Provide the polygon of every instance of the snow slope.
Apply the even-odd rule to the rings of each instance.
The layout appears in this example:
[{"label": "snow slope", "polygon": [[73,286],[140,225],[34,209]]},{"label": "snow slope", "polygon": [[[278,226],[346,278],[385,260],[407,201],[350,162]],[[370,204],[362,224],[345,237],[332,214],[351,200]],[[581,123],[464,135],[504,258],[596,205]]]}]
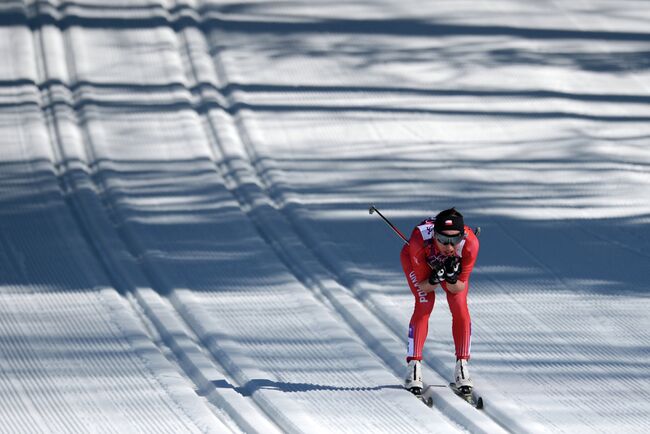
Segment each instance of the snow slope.
[{"label": "snow slope", "polygon": [[[0,384],[0,432],[643,432],[650,430],[649,380],[650,190],[650,7],[641,1],[438,2],[226,1],[172,0],[115,2],[3,1],[0,10],[0,138]],[[433,387],[434,407],[428,408],[401,388],[406,329],[413,303],[398,262],[400,242],[367,208],[373,202],[406,233],[423,218],[453,204],[464,213],[469,224],[482,226],[481,249],[469,292],[473,326],[472,375],[487,404],[483,412],[472,409],[445,387],[453,371],[453,348],[446,299],[439,292],[425,352],[425,381]]]}]

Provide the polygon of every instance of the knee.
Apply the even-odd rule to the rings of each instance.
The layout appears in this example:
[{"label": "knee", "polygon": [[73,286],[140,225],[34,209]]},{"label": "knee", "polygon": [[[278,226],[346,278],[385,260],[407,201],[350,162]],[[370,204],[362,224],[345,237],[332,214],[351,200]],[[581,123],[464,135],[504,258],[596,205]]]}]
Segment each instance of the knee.
[{"label": "knee", "polygon": [[464,293],[468,290],[469,286],[469,282],[463,282],[459,281],[455,284],[449,284],[447,283],[444,288],[448,294],[455,296],[456,295]]},{"label": "knee", "polygon": [[417,302],[414,310],[412,318],[416,320],[426,318],[428,318],[432,312],[434,304],[431,300],[430,302]]},{"label": "knee", "polygon": [[422,289],[418,284],[413,274],[413,279],[410,283],[410,288],[415,298],[415,308],[418,309],[422,307],[423,305],[430,310],[432,309],[435,302],[435,291],[428,292]]},{"label": "knee", "polygon": [[448,297],[448,301],[450,310],[453,318],[457,320],[461,319],[469,319],[469,311],[466,298],[461,296],[455,296],[453,297]]}]

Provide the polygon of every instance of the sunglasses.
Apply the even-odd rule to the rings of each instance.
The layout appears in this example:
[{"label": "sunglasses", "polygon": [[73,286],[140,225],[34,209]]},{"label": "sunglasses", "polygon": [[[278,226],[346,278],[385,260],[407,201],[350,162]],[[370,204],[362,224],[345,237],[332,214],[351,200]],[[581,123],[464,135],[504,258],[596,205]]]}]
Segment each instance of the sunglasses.
[{"label": "sunglasses", "polygon": [[449,236],[451,235],[446,235],[435,232],[434,233],[435,237],[437,241],[444,245],[456,245],[460,243],[464,238],[466,236],[462,232],[457,235]]}]

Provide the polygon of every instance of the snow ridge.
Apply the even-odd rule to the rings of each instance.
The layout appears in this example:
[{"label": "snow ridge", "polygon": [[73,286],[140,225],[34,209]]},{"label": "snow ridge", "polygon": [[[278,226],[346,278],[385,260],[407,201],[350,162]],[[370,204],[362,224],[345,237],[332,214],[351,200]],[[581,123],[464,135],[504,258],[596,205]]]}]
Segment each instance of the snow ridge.
[{"label": "snow ridge", "polygon": [[[494,2],[465,4],[441,1],[432,9],[418,2],[222,2],[191,0],[63,3],[49,1],[4,3],[0,8],[0,165],[0,408],[1,432],[596,432],[648,430],[648,266],[649,110],[647,10],[633,3]],[[445,297],[438,297],[424,356],[426,384],[432,386],[433,408],[426,407],[402,388],[405,332],[412,300],[398,265],[399,243],[365,210],[374,201],[404,230],[441,205],[456,205],[485,230],[471,289],[474,340],[472,372],[487,407],[473,410],[446,387],[454,367]]]}]

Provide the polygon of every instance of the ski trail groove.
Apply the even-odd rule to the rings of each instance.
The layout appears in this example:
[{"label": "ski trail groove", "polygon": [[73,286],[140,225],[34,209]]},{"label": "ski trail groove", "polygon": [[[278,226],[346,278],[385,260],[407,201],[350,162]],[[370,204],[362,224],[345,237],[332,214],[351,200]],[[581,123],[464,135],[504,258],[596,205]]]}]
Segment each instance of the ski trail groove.
[{"label": "ski trail groove", "polygon": [[[647,11],[610,0],[563,5],[552,0],[530,6],[507,1],[469,7],[452,2],[418,9],[416,1],[382,3],[260,2],[232,5],[212,0],[138,0],[118,5],[97,1],[90,5],[43,1],[1,6],[0,47],[8,60],[1,66],[3,215],[0,234],[0,321],[4,431],[126,431],[177,432],[225,426],[224,430],[245,431],[246,405],[277,431],[355,430],[446,429],[436,419],[439,409],[455,421],[441,400],[430,413],[392,384],[401,373],[407,296],[390,241],[371,254],[382,266],[363,259],[364,230],[364,197],[378,194],[409,216],[422,207],[420,186],[431,186],[436,200],[457,196],[487,224],[484,255],[474,274],[476,378],[488,390],[486,415],[515,431],[647,430],[647,289],[648,204],[642,200],[647,182],[647,81]],[[425,359],[445,390],[452,357],[447,315],[435,315]],[[309,426],[284,421],[297,409]],[[429,178],[438,169],[450,169],[448,180]],[[76,83],[65,78],[80,65]],[[450,151],[440,159],[423,152]],[[383,386],[355,389],[355,383]]]},{"label": "ski trail groove", "polygon": [[[311,248],[316,244],[311,237],[309,228],[304,227],[305,220],[300,218],[300,202],[289,193],[287,187],[282,184],[278,185],[274,178],[279,178],[271,156],[259,154],[253,145],[253,141],[244,125],[245,110],[238,110],[234,115],[229,108],[238,105],[236,90],[229,95],[225,109],[221,126],[234,125],[234,132],[222,133],[215,142],[219,147],[218,151],[223,156],[221,165],[225,168],[226,177],[232,181],[239,201],[243,199],[242,208],[254,219],[258,220],[257,227],[275,236],[271,243],[272,247],[280,249],[279,256],[285,258],[291,258],[290,252],[298,244],[305,246],[336,278],[344,288],[349,288],[355,298],[379,320],[391,329],[398,342],[403,334],[395,329],[396,323],[384,317],[379,309],[364,296],[354,275],[341,272],[339,261],[330,257],[328,253],[322,250]],[[511,414],[512,406],[500,396],[485,396],[487,402],[498,403],[503,406],[503,411],[493,405],[488,405],[485,412],[503,427],[508,425],[522,432],[535,431],[544,432],[545,428],[521,414]],[[298,237],[298,242],[287,241],[287,231],[278,230],[275,234],[267,228],[283,227],[273,219],[269,219],[269,214],[279,211]],[[313,288],[309,281],[313,278],[303,271],[296,269],[296,263],[311,262],[305,258],[314,257],[303,252],[289,261],[291,271],[299,273],[297,277]],[[426,353],[426,360],[443,378],[448,370],[441,361],[441,354],[430,349]],[[332,297],[316,277],[315,294],[322,297],[323,293],[340,314],[342,308],[337,306],[337,297]],[[217,51],[214,56],[215,69],[221,73],[221,86],[227,86],[229,82],[226,73],[226,68],[221,62]],[[356,333],[366,341],[386,363],[385,357],[371,338],[367,338],[367,332],[357,327],[352,326]],[[350,325],[354,323],[354,315],[344,315]],[[398,375],[397,364],[392,363],[393,371]],[[233,152],[233,144],[237,145],[241,152]],[[311,270],[315,268],[312,264],[304,269]],[[284,243],[292,248],[283,248]],[[255,212],[260,213],[256,219]],[[218,145],[227,142],[226,146]]]},{"label": "ski trail groove", "polygon": [[[88,243],[116,288],[133,294],[137,303],[179,361],[180,367],[215,407],[211,409],[219,419],[209,419],[199,406],[191,411],[194,420],[204,421],[203,431],[211,431],[278,432],[277,427],[258,415],[246,400],[233,390],[216,388],[214,381],[224,377],[201,349],[197,338],[190,336],[174,307],[166,303],[159,294],[147,285],[141,286],[134,283],[146,280],[139,271],[135,259],[116,238],[123,238],[122,234],[112,232],[113,222],[107,217],[116,213],[105,208],[109,200],[99,201],[101,188],[91,177],[91,169],[85,162],[92,153],[87,132],[82,128],[75,113],[71,110],[62,114],[69,119],[75,119],[75,125],[69,128],[79,130],[84,137],[76,150],[83,154],[68,158],[65,147],[72,143],[63,143],[59,130],[59,115],[52,111],[52,123],[55,130],[55,152],[59,157],[59,180],[64,197]],[[62,86],[55,98],[47,88],[47,94],[55,104],[74,106],[74,99],[83,97],[83,91],[75,98],[66,88]],[[66,54],[68,70],[73,71],[74,61]],[[60,100],[64,94],[65,100]]]},{"label": "ski trail groove", "polygon": [[[219,347],[215,341],[208,342],[208,333],[200,322],[194,319],[195,314],[202,309],[198,306],[192,306],[192,310],[187,308],[188,299],[192,296],[184,291],[176,290],[162,277],[165,273],[156,266],[155,261],[146,251],[138,242],[130,227],[124,224],[118,224],[124,229],[120,237],[127,245],[141,264],[143,270],[155,287],[164,293],[168,293],[170,301],[179,315],[200,337],[198,341],[204,343],[210,352],[220,364],[224,363],[228,366],[227,370],[236,372],[238,378],[242,380],[241,372],[227,354],[219,351]],[[254,394],[252,402],[240,395],[237,389],[243,389],[243,381],[236,387],[231,387],[223,394],[236,395],[239,401],[236,406],[229,407],[234,411],[235,407],[242,413],[236,415],[242,425],[246,427],[246,431],[257,432],[278,432],[278,429],[262,418],[255,416],[260,412],[252,408],[250,403],[262,403],[262,409],[269,414],[275,423],[281,422],[283,432],[292,432],[313,431],[319,428],[312,425],[309,419],[295,416],[289,418],[287,414],[300,415],[299,409],[291,410],[292,406],[287,400],[281,407],[276,407],[264,391]],[[102,172],[99,165],[93,165],[95,172],[94,177],[100,180],[98,184],[105,195],[105,203],[114,200],[114,191],[102,181]],[[113,215],[119,217],[119,204],[115,204]],[[75,93],[80,98],[84,98],[84,90]],[[90,107],[85,107],[84,113],[89,116]],[[92,147],[87,146],[87,151],[92,155]],[[97,156],[93,156],[93,161],[100,161]],[[232,383],[226,379],[218,382]],[[215,383],[209,385],[214,389]],[[202,318],[208,317],[203,313]]]},{"label": "ski trail groove", "polygon": [[[113,288],[107,286],[99,264],[77,229],[74,212],[66,203],[65,180],[60,177],[60,167],[53,160],[57,150],[51,147],[61,136],[51,132],[57,106],[43,103],[51,94],[40,95],[36,79],[22,84],[21,94],[30,98],[14,130],[16,145],[5,150],[11,165],[18,168],[10,196],[3,196],[3,204],[9,204],[11,213],[3,216],[3,230],[9,230],[1,238],[10,245],[18,242],[18,252],[26,252],[25,267],[9,272],[21,277],[4,287],[1,295],[3,331],[3,377],[21,396],[14,402],[3,401],[3,423],[13,431],[80,432],[104,429],[161,432],[168,430],[199,432],[201,410],[188,408],[187,385],[156,350]],[[40,36],[24,29],[13,41],[24,57],[33,57],[36,62],[45,61]],[[26,71],[28,77],[38,76],[39,71]]]},{"label": "ski trail groove", "polygon": [[[76,180],[78,167],[73,160],[68,161],[64,148],[62,127],[65,122],[60,118],[70,114],[71,110],[64,110],[70,99],[63,88],[56,95],[52,87],[47,87],[42,91],[46,102],[42,107],[46,125],[50,130],[50,142],[55,160],[51,164],[55,167],[56,179],[59,184],[60,193],[64,200],[74,220],[79,225],[82,211],[76,207],[70,196],[72,186]],[[130,344],[135,353],[145,364],[150,366],[152,376],[154,371],[161,372],[168,367],[161,365],[162,357],[150,357],[142,344],[147,339],[135,324],[133,316],[128,313],[128,305],[118,298],[112,289],[102,289],[100,293],[105,301],[112,314],[109,320],[122,334]],[[184,400],[177,400],[181,395],[186,394],[186,390],[181,391],[183,381],[174,380],[170,377],[166,379],[156,375],[155,380],[167,394],[176,404],[177,410],[168,407],[168,410],[181,412],[198,427],[204,422],[215,423],[200,407],[196,409],[188,408]],[[43,72],[46,81],[50,78],[48,70],[48,59],[46,55],[46,42],[43,34],[46,29],[39,29],[37,39],[33,41],[37,62],[42,61]],[[158,421],[153,419],[147,419],[148,415],[156,413],[159,409],[154,408],[152,401],[151,406],[140,422],[153,430],[158,430]],[[81,233],[91,250],[98,255],[99,263],[101,263],[101,253],[96,252],[91,242],[91,236],[85,231],[83,226],[79,226]],[[82,267],[81,272],[86,275],[90,274]],[[79,324],[75,329],[84,330]],[[194,430],[188,424],[185,429]],[[77,167],[68,168],[71,164]]]},{"label": "ski trail groove", "polygon": [[[334,279],[305,245],[305,240],[300,238],[282,213],[278,211],[278,207],[260,185],[261,174],[247,162],[250,157],[232,151],[242,148],[244,128],[226,112],[220,112],[218,129],[209,118],[205,122],[212,149],[222,158],[214,160],[229,182],[229,189],[256,227],[260,235],[274,250],[293,274],[323,303],[347,324],[350,328],[397,377],[401,377],[404,366],[403,361],[397,354],[401,354],[403,345],[397,337],[385,339],[392,334],[381,321]],[[446,379],[433,376],[435,382],[445,385],[444,391],[434,393],[434,403],[437,407],[444,408],[448,417],[475,432],[500,432],[504,429],[475,409],[471,413],[446,386]],[[205,76],[200,81],[193,64],[192,54],[185,39],[185,44],[194,82],[206,82]],[[218,89],[219,77],[208,80]],[[217,65],[216,69],[223,72],[224,68]],[[233,123],[239,124],[234,128]]]},{"label": "ski trail groove", "polygon": [[[267,243],[271,244],[274,250],[279,254],[286,266],[290,269],[292,261],[288,261],[284,254],[284,250],[272,245],[275,243],[273,238],[268,237],[260,227],[256,219],[251,219],[257,226],[259,234]],[[204,125],[208,137],[212,137],[211,142],[217,139],[217,131],[223,128],[224,124],[220,122],[217,128],[209,117],[204,116]],[[191,51],[188,43],[186,39],[186,35],[184,33],[178,36],[183,40],[188,57],[185,63],[189,65],[193,76],[196,77]],[[313,291],[315,287],[314,284],[305,284],[310,279],[303,273],[299,273],[295,270],[292,272],[298,277],[300,281]],[[230,191],[237,199],[244,210],[248,204],[242,199],[240,194],[229,187]],[[327,304],[323,297],[315,294],[323,303]],[[340,310],[332,309],[338,317],[340,314]],[[229,173],[226,173],[226,179],[229,179]],[[200,87],[196,86],[200,93]],[[202,95],[199,97],[200,101],[203,97]],[[329,309],[333,308],[329,305]]]}]

